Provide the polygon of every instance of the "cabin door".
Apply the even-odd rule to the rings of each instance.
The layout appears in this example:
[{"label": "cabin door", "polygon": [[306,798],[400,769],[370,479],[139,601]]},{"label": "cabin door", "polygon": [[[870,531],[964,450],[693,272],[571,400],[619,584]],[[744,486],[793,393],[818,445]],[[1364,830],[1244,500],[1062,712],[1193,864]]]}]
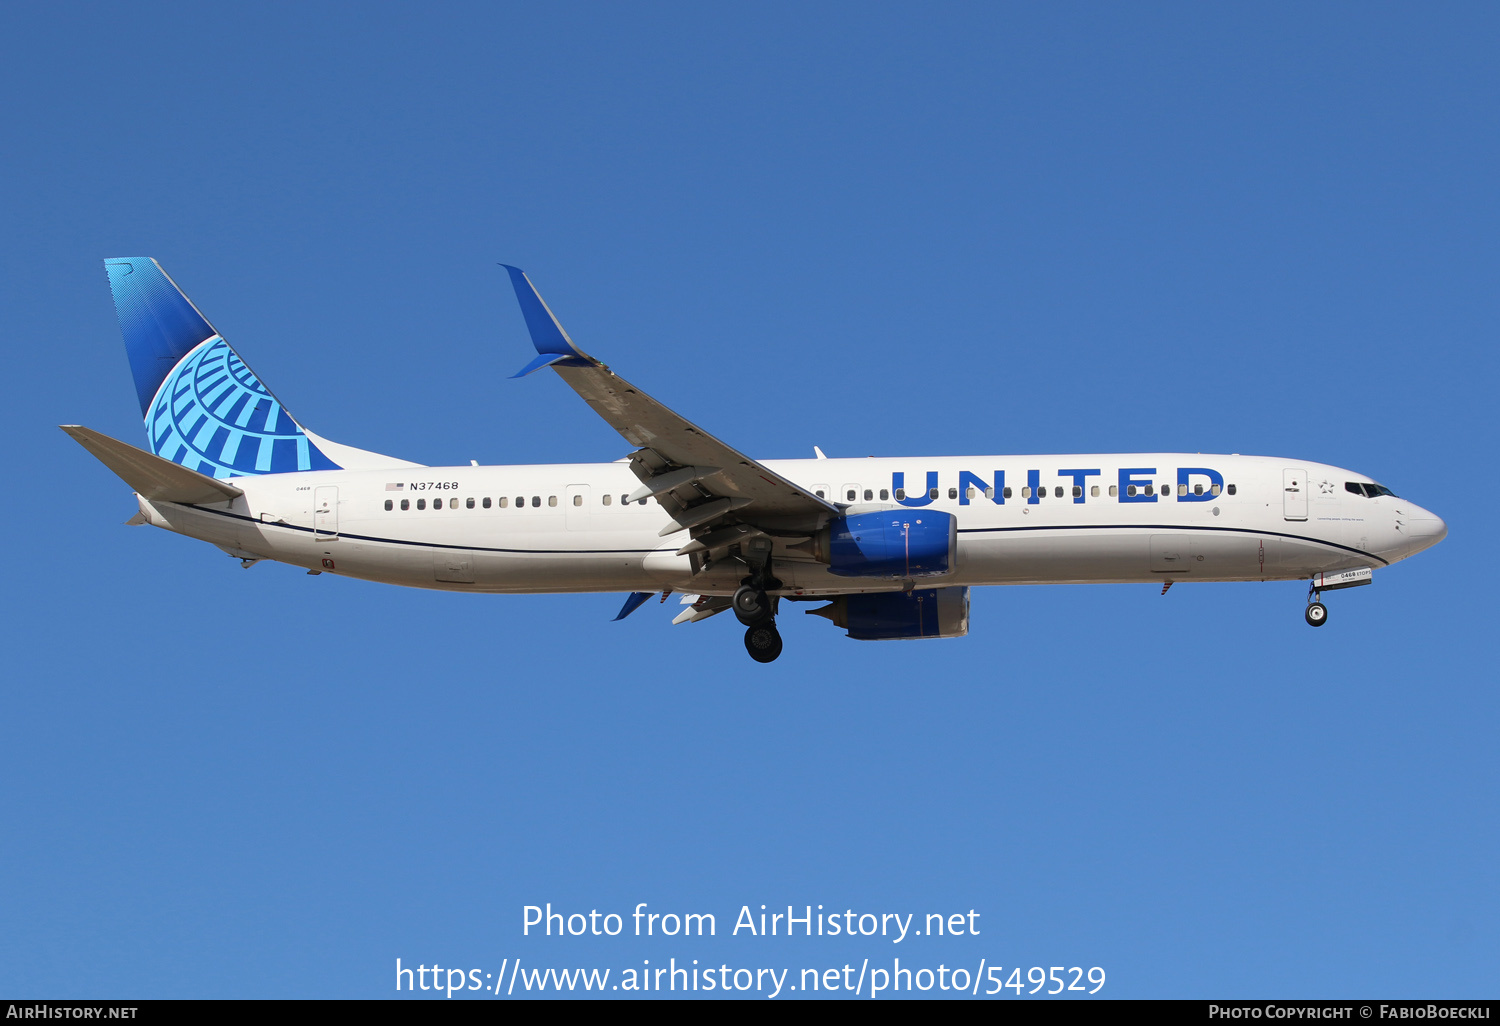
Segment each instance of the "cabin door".
[{"label": "cabin door", "polygon": [[1284,470],[1284,518],[1289,521],[1304,521],[1308,519],[1307,475],[1303,469],[1288,468]]},{"label": "cabin door", "polygon": [[331,485],[314,488],[314,512],[313,517],[314,539],[332,539],[338,537],[338,488]]}]

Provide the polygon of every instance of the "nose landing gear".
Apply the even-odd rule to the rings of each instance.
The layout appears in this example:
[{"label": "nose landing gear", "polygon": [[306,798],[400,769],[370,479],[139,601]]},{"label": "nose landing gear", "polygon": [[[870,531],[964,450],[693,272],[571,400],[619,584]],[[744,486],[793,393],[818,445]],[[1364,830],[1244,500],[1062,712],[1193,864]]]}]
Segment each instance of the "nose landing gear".
[{"label": "nose landing gear", "polygon": [[1318,586],[1318,581],[1316,576],[1309,585],[1308,596],[1308,603],[1305,613],[1305,620],[1308,625],[1315,627],[1323,626],[1327,622],[1328,614],[1327,608],[1321,601],[1321,590]]},{"label": "nose landing gear", "polygon": [[1327,622],[1328,610],[1321,600],[1322,592],[1364,586],[1372,583],[1373,569],[1369,567],[1358,567],[1353,569],[1315,573],[1310,580],[1308,594],[1308,604],[1305,616],[1306,622],[1311,626],[1318,627]]}]

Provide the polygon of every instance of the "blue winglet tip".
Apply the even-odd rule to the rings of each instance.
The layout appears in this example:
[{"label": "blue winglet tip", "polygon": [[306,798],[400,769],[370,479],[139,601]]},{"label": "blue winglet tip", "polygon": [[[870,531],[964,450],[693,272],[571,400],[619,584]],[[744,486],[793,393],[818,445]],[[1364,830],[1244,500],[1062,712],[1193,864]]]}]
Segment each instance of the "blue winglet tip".
[{"label": "blue winglet tip", "polygon": [[[587,358],[573,345],[535,288],[520,268],[501,263],[510,276],[514,291],[533,344],[538,353],[544,356],[566,357],[587,362]],[[526,373],[539,368],[539,364],[528,369]]]},{"label": "blue winglet tip", "polygon": [[654,593],[650,592],[634,592],[629,595],[617,616],[611,622],[623,620],[641,606]]},{"label": "blue winglet tip", "polygon": [[565,356],[544,353],[537,356],[518,372],[510,377],[513,379],[522,378],[542,368],[567,359]]}]

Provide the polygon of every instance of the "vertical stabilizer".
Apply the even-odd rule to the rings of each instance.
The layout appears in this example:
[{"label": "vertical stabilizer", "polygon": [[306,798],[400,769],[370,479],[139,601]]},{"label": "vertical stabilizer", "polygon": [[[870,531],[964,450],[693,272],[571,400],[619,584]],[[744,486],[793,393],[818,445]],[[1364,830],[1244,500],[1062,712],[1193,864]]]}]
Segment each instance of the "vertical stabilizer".
[{"label": "vertical stabilizer", "polygon": [[304,431],[152,258],[114,258],[104,261],[145,422],[151,452],[213,478],[339,468]]}]

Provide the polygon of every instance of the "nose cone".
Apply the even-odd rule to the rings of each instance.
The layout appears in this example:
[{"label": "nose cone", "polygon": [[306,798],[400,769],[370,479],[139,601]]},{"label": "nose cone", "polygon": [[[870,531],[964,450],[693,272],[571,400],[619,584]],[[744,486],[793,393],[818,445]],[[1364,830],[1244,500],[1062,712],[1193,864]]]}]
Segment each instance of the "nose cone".
[{"label": "nose cone", "polygon": [[1445,538],[1448,532],[1447,525],[1441,518],[1427,510],[1408,503],[1403,516],[1398,516],[1398,521],[1411,546],[1411,554],[1431,547]]}]

